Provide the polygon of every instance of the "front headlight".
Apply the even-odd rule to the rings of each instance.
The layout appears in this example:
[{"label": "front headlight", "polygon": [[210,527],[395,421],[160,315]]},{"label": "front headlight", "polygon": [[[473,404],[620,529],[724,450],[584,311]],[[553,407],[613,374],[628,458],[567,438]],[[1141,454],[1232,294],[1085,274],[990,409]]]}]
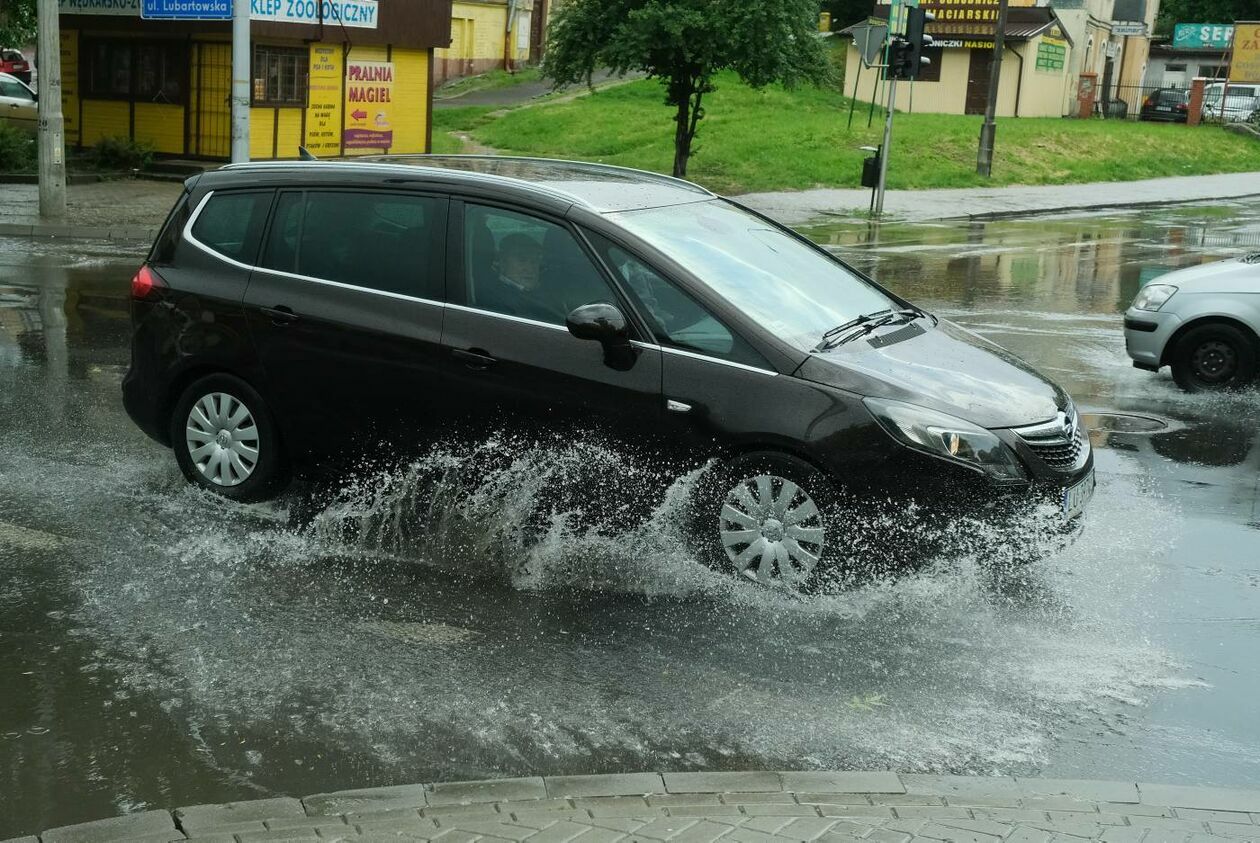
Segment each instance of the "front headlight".
[{"label": "front headlight", "polygon": [[1133,302],[1132,307],[1136,309],[1153,312],[1158,310],[1179,290],[1176,286],[1165,284],[1149,284],[1140,290]]},{"label": "front headlight", "polygon": [[966,466],[998,480],[1027,480],[1027,474],[1013,451],[992,432],[960,418],[913,404],[878,398],[864,398],[864,403],[885,430],[904,445]]}]

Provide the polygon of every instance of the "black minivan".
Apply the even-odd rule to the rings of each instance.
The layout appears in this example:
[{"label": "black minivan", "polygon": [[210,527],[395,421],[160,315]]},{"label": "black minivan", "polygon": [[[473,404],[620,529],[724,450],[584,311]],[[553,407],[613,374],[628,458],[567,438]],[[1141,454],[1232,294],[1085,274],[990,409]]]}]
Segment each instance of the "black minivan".
[{"label": "black minivan", "polygon": [[424,442],[454,431],[576,425],[672,458],[717,462],[694,491],[698,552],[753,580],[799,587],[852,540],[845,512],[863,502],[909,501],[926,510],[952,512],[1004,502],[1052,501],[1067,522],[1077,518],[1094,490],[1093,457],[1079,414],[1064,391],[1011,353],[892,294],[815,244],[754,211],[683,180],[611,166],[559,161],[469,156],[390,156],[352,161],[237,164],[190,178],[132,286],[134,335],[131,366],[122,385],[127,412],[148,435],[171,448],[188,480],[241,502],[277,495],[294,473],[311,474],[340,455]]}]

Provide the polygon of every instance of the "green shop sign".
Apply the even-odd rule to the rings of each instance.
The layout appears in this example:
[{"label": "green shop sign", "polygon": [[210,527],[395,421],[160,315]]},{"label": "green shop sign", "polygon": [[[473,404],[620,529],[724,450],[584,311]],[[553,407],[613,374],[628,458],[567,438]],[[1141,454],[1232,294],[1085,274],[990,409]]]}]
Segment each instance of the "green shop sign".
[{"label": "green shop sign", "polygon": [[1225,24],[1175,24],[1172,45],[1175,49],[1185,49],[1200,48],[1225,50],[1229,48],[1232,42],[1234,26]]},{"label": "green shop sign", "polygon": [[1035,69],[1039,71],[1048,72],[1060,71],[1065,67],[1066,51],[1066,42],[1047,37],[1039,44],[1036,56]]}]

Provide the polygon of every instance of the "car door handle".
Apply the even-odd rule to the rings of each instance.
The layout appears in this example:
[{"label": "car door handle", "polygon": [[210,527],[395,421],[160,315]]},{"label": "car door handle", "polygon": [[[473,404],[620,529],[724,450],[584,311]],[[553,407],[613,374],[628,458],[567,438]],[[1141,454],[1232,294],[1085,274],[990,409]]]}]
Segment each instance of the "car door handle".
[{"label": "car door handle", "polygon": [[291,308],[281,305],[269,308],[267,307],[262,308],[262,312],[270,318],[273,325],[280,326],[291,324],[300,318]]},{"label": "car door handle", "polygon": [[467,368],[476,371],[484,371],[495,364],[497,360],[481,349],[474,348],[466,350],[458,349],[453,350],[452,357],[464,363]]}]

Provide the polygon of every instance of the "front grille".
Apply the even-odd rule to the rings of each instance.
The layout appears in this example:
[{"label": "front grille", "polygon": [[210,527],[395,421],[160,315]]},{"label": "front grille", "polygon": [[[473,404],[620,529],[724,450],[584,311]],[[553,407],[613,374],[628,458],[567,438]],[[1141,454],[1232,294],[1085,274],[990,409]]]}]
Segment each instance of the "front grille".
[{"label": "front grille", "polygon": [[1068,434],[1061,423],[1052,423],[1044,424],[1015,430],[1036,456],[1050,469],[1062,472],[1072,472],[1082,467],[1090,454],[1090,446],[1087,431],[1078,424],[1075,430]]}]

